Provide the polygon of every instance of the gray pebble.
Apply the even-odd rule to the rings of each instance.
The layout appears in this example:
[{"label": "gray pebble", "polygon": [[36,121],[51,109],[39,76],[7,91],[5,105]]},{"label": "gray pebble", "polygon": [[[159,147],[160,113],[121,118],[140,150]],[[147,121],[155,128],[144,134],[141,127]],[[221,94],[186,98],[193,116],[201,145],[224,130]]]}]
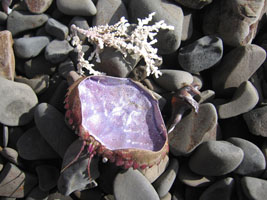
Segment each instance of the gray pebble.
[{"label": "gray pebble", "polygon": [[152,199],[155,200],[159,200],[159,197],[157,193],[153,187],[149,182],[138,170],[134,170],[130,167],[127,171],[117,174],[116,179],[115,177],[113,188],[114,186],[114,191],[115,199],[118,200],[137,200],[135,199],[142,200]]},{"label": "gray pebble", "polygon": [[74,63],[69,59],[65,60],[64,62],[60,63],[58,68],[58,72],[63,78],[68,79],[69,72],[71,71],[75,71]]},{"label": "gray pebble", "polygon": [[3,158],[7,159],[7,161],[12,163],[18,166],[20,163],[18,159],[19,159],[18,156],[18,152],[16,150],[9,147],[2,148],[1,146],[0,150],[0,154],[1,154]]},{"label": "gray pebble", "polygon": [[67,38],[69,31],[68,27],[60,22],[52,18],[51,19],[50,17],[46,23],[45,28],[46,32],[60,40],[64,40],[67,39]]},{"label": "gray pebble", "polygon": [[247,197],[247,198],[255,200],[265,200],[267,195],[267,181],[262,179],[251,177],[246,177],[246,176],[242,178],[241,181],[242,188],[244,192]]},{"label": "gray pebble", "polygon": [[63,13],[67,15],[87,16],[91,16],[96,14],[97,11],[95,6],[91,0],[74,0],[76,1],[70,0],[58,0],[56,1],[57,5],[57,8]]},{"label": "gray pebble", "polygon": [[33,113],[34,109],[38,102],[37,96],[36,95],[32,89],[28,85],[21,83],[14,82],[0,77],[0,94],[6,94],[0,96],[0,122],[6,125],[11,126],[19,126],[24,125],[30,122],[33,118]]},{"label": "gray pebble", "polygon": [[[70,28],[72,24],[76,25],[76,26],[85,30],[89,29],[89,25],[86,19],[86,18],[78,16],[76,16],[72,18],[69,24],[69,26]],[[81,41],[85,41],[86,37],[86,36],[80,33],[77,33],[77,34],[79,37]]]},{"label": "gray pebble", "polygon": [[213,99],[214,99],[215,95],[215,92],[212,90],[204,90],[206,91],[202,91],[200,95],[199,101],[198,102],[199,104],[209,102]]},{"label": "gray pebble", "polygon": [[36,36],[38,37],[21,38],[15,39],[14,42],[14,51],[16,56],[20,58],[27,59],[34,57],[35,57],[40,54],[40,53],[46,46],[49,42],[49,38],[44,36]]},{"label": "gray pebble", "polygon": [[0,11],[0,25],[5,25],[6,21],[8,17],[8,15],[4,12]]},{"label": "gray pebble", "polygon": [[198,174],[205,176],[219,176],[224,175],[233,171],[239,166],[243,159],[244,153],[242,149],[228,142],[224,141],[209,141],[201,144],[190,158],[189,162],[189,166],[192,171]]},{"label": "gray pebble", "polygon": [[8,140],[8,146],[12,148],[17,149],[17,146],[16,146],[18,139],[22,136],[24,132],[22,128],[20,127],[9,127],[8,134],[9,139]]},{"label": "gray pebble", "polygon": [[7,28],[12,34],[14,36],[24,31],[29,30],[40,27],[41,26],[48,20],[48,16],[45,14],[36,14],[38,15],[27,13],[29,12],[18,11],[14,11],[8,16],[7,23]]},{"label": "gray pebble", "polygon": [[49,191],[52,189],[57,185],[57,181],[59,176],[59,171],[56,167],[49,165],[40,165],[36,167],[36,171],[38,176],[39,184],[40,189],[43,191]]},{"label": "gray pebble", "polygon": [[164,197],[160,198],[160,200],[172,200],[172,196],[171,193],[168,192]]},{"label": "gray pebble", "polygon": [[205,6],[213,2],[211,1],[213,0],[203,0],[205,1],[201,0],[174,0],[177,2],[186,7],[193,9],[201,9]]},{"label": "gray pebble", "polygon": [[193,12],[186,9],[183,9],[184,16],[182,32],[181,40],[184,41],[185,41],[191,38],[191,37],[193,33]]},{"label": "gray pebble", "polygon": [[244,139],[235,137],[230,137],[232,138],[227,139],[227,141],[242,149],[244,153],[244,157],[241,163],[238,167],[234,172],[240,175],[251,176],[258,176],[262,174],[265,169],[266,165],[265,157],[264,156],[262,152],[256,145],[249,141]]},{"label": "gray pebble", "polygon": [[178,60],[182,68],[186,71],[193,73],[201,72],[202,71],[208,69],[216,64],[221,60],[223,53],[223,43],[221,39],[217,37],[213,36],[205,36],[188,45],[181,48],[180,49],[178,55]]},{"label": "gray pebble", "polygon": [[45,58],[52,63],[59,63],[65,60],[68,56],[69,52],[73,50],[73,46],[72,48],[67,40],[65,40],[61,41],[56,39],[52,41],[46,46],[45,53]]}]

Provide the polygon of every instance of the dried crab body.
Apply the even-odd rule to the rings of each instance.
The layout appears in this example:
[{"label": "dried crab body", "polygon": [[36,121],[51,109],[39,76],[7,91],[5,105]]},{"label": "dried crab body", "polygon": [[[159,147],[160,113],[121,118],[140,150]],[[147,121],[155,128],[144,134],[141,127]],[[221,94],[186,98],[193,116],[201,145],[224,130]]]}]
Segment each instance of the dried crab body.
[{"label": "dried crab body", "polygon": [[69,89],[65,102],[66,113],[65,116],[69,124],[76,132],[84,142],[81,153],[86,146],[90,157],[89,162],[95,154],[101,155],[104,161],[114,162],[118,166],[122,166],[127,169],[131,167],[144,169],[159,163],[164,158],[168,151],[168,144],[167,131],[158,106],[158,102],[148,90],[138,83],[126,78],[120,78],[105,76],[91,76],[81,78],[74,83]]}]

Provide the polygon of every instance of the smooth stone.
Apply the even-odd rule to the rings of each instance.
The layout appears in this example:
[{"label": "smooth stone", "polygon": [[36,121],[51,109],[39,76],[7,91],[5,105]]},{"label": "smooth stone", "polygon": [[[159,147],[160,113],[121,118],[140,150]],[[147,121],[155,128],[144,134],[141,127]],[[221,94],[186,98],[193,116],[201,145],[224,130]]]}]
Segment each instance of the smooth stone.
[{"label": "smooth stone", "polygon": [[5,158],[8,162],[10,162],[16,165],[19,165],[20,163],[18,159],[18,155],[19,156],[17,151],[16,150],[9,147],[3,147],[5,148],[0,147],[0,153],[4,159]]},{"label": "smooth stone", "polygon": [[228,53],[224,55],[221,61],[220,65],[216,66],[213,71],[211,76],[212,78],[212,84],[213,88],[217,94],[224,95],[224,94],[229,95],[233,94],[235,89],[240,86],[241,83],[248,80],[257,70],[261,66],[264,61],[266,57],[266,53],[264,49],[254,44],[244,46],[235,48]]},{"label": "smooth stone", "polygon": [[[242,149],[228,142],[224,141],[208,141],[201,144],[196,150],[190,158],[189,162],[189,166],[192,171],[200,175],[207,176],[219,176],[224,175],[233,171],[239,166],[242,161],[244,157],[244,153]],[[202,164],[205,163],[205,165]]]},{"label": "smooth stone", "polygon": [[266,163],[265,158],[261,150],[256,145],[249,141],[244,139],[235,137],[230,137],[232,138],[227,139],[227,141],[242,149],[244,153],[244,157],[241,163],[238,167],[234,172],[240,175],[249,176],[256,176],[256,177],[262,174],[266,167]]},{"label": "smooth stone", "polygon": [[160,198],[160,200],[172,200],[172,196],[171,193],[168,192],[164,197]]},{"label": "smooth stone", "polygon": [[267,181],[262,179],[251,177],[246,177],[246,176],[241,179],[241,185],[244,192],[247,198],[251,199],[260,200],[265,200],[267,195]]},{"label": "smooth stone", "polygon": [[119,21],[120,21],[121,17],[126,17],[124,18],[128,19],[128,15],[127,10],[122,0],[98,0],[96,6],[97,11],[98,11],[94,17],[93,18],[93,23],[92,21],[93,26],[106,25],[106,24],[111,25],[113,25]]},{"label": "smooth stone", "polygon": [[245,120],[250,132],[255,135],[260,136],[267,137],[267,106],[262,106],[264,107],[257,108],[252,110],[248,112],[243,114],[243,116],[244,120]]},{"label": "smooth stone", "polygon": [[230,177],[226,177],[228,178],[225,178],[216,182],[207,188],[201,195],[199,199],[200,200],[212,200],[216,199],[217,200],[229,200],[233,199],[231,197],[234,187],[234,179]]},{"label": "smooth stone", "polygon": [[2,171],[1,170],[0,177],[0,196],[10,197],[21,198],[25,197],[34,187],[37,183],[37,178],[31,174],[23,172],[17,167],[13,164],[9,163],[7,163]]},{"label": "smooth stone", "polygon": [[64,195],[68,195],[77,190],[82,190],[97,186],[96,185],[94,180],[99,177],[98,164],[98,157],[96,156],[91,160],[90,165],[90,178],[88,175],[88,171],[89,157],[87,153],[87,149],[84,149],[82,153],[80,155],[76,161],[75,159],[76,157],[79,153],[82,147],[83,143],[83,141],[79,139],[77,139],[72,143],[66,151],[66,152],[64,156],[62,166],[62,170],[57,185],[59,191]]},{"label": "smooth stone", "polygon": [[191,74],[187,72],[179,70],[173,70],[165,69],[159,71],[163,74],[157,78],[154,78],[154,80],[159,86],[168,91],[176,91],[186,85],[190,85],[193,81],[193,78]]},{"label": "smooth stone", "polygon": [[224,104],[219,105],[215,108],[217,108],[218,116],[220,119],[224,119],[237,116],[241,114],[243,114],[251,110],[257,105],[259,98],[257,91],[251,82],[247,81],[245,81],[237,88],[235,92],[231,101]]},{"label": "smooth stone", "polygon": [[54,107],[59,111],[62,113],[66,112],[65,111],[64,104],[61,102],[64,102],[66,93],[68,92],[69,85],[67,81],[66,80],[62,80],[56,89],[53,94],[53,96],[51,96],[48,102],[48,103]]},{"label": "smooth stone", "polygon": [[7,30],[0,32],[0,76],[2,76],[10,80],[14,80],[15,72],[15,58],[13,48],[13,40],[11,32]]},{"label": "smooth stone", "polygon": [[56,39],[52,41],[46,46],[45,53],[45,58],[52,63],[56,64],[61,62],[67,59],[68,55],[73,49],[73,46],[72,48],[67,40],[58,40]]},{"label": "smooth stone", "polygon": [[27,59],[35,57],[40,54],[41,51],[47,46],[49,42],[49,38],[48,37],[40,36],[36,36],[38,37],[21,38],[15,39],[14,42],[14,51],[16,56],[20,58]]},{"label": "smooth stone", "polygon": [[19,154],[20,157],[26,160],[38,160],[55,159],[60,157],[45,140],[41,135],[39,131],[36,127],[34,127],[29,129],[19,138],[17,143],[17,147]]},{"label": "smooth stone", "polygon": [[213,2],[211,1],[213,0],[203,0],[205,1],[201,0],[175,0],[175,1],[184,6],[192,9],[201,9],[205,6]]},{"label": "smooth stone", "polygon": [[[71,28],[72,23],[73,24],[80,28],[84,29],[85,30],[89,29],[89,25],[86,19],[86,18],[78,16],[74,16],[71,20],[69,24],[69,28]],[[77,33],[77,34],[79,37],[81,41],[85,41],[86,40],[86,36],[80,33]]]},{"label": "smooth stone", "polygon": [[213,177],[203,176],[199,175],[195,173],[190,170],[187,164],[185,164],[181,166],[178,173],[178,179],[183,183],[191,187],[205,187],[211,184],[214,180],[214,178]]},{"label": "smooth stone", "polygon": [[57,184],[57,182],[59,175],[59,171],[56,167],[49,165],[40,165],[36,167],[36,171],[38,176],[39,184],[39,188],[43,191],[49,191],[54,188]]},{"label": "smooth stone", "polygon": [[54,0],[25,0],[25,3],[29,11],[32,13],[38,14],[43,13],[49,8],[53,1]]},{"label": "smooth stone", "polygon": [[34,115],[34,119],[37,127],[41,134],[44,138],[59,155],[63,158],[66,151],[70,144],[77,138],[74,133],[70,130],[68,128],[66,124],[65,123],[63,114],[62,114],[52,106],[46,103],[41,103],[36,107]]},{"label": "smooth stone", "polygon": [[59,192],[52,192],[54,193],[50,193],[47,200],[75,200],[70,196],[66,196],[62,194]]},{"label": "smooth stone", "polygon": [[58,72],[61,76],[67,80],[70,72],[73,71],[75,71],[75,67],[73,61],[70,59],[68,59],[63,62],[59,64],[58,68]]},{"label": "smooth stone", "polygon": [[169,141],[170,151],[174,156],[188,155],[202,143],[206,141],[212,140],[216,140],[217,134],[217,113],[215,107],[210,102],[205,104],[201,104],[198,112],[196,115],[193,111],[182,119],[176,126],[172,132],[168,135]]},{"label": "smooth stone", "polygon": [[190,44],[179,49],[178,58],[179,63],[184,70],[189,72],[192,73],[197,73],[210,68],[217,64],[221,59],[223,55],[223,43],[221,39],[215,36],[205,36],[201,38]]},{"label": "smooth stone", "polygon": [[212,90],[206,90],[201,92],[200,97],[198,102],[199,104],[204,103],[210,102],[210,101],[214,99],[215,95],[215,92]]},{"label": "smooth stone", "polygon": [[25,77],[20,76],[16,76],[15,79],[16,82],[24,83],[30,86],[37,95],[38,95],[46,91],[47,88],[48,90],[49,84],[49,75],[41,75],[34,78],[30,79],[29,79]]},{"label": "smooth stone", "polygon": [[162,175],[162,174],[166,169],[169,163],[169,156],[165,155],[167,156],[163,157],[165,158],[161,160],[159,164],[156,164],[149,168],[141,169],[137,169],[150,181],[148,182],[153,183],[158,177]]},{"label": "smooth stone", "polygon": [[37,96],[36,95],[32,89],[28,85],[21,83],[14,82],[0,77],[0,94],[6,94],[0,96],[0,122],[6,125],[11,126],[20,126],[28,124],[33,118],[33,113],[34,109],[38,102]]},{"label": "smooth stone", "polygon": [[51,18],[49,18],[46,23],[45,26],[45,28],[46,32],[60,40],[63,40],[67,39],[68,33],[69,35],[69,31],[68,27],[55,19]]},{"label": "smooth stone", "polygon": [[183,23],[181,39],[181,41],[185,41],[191,38],[191,37],[193,33],[193,14],[192,12],[185,9],[183,9],[184,18]]},{"label": "smooth stone", "polygon": [[130,19],[133,23],[137,23],[138,19],[143,19],[153,12],[157,13],[153,16],[152,23],[154,23],[163,20],[168,25],[174,26],[174,30],[160,30],[155,38],[157,39],[157,43],[153,46],[158,49],[158,54],[167,54],[174,53],[179,47],[181,42],[183,23],[184,18],[182,8],[172,2],[164,0],[154,0],[152,4],[150,0],[141,0],[137,1],[129,1],[129,7],[128,11],[129,13]]},{"label": "smooth stone", "polygon": [[9,135],[9,131],[8,126],[4,125],[3,124],[2,138],[2,145],[0,146],[7,147],[8,143]]},{"label": "smooth stone", "polygon": [[9,127],[8,134],[8,147],[12,148],[17,149],[17,145],[16,145],[19,138],[22,136],[24,132],[22,128],[20,127]]},{"label": "smooth stone", "polygon": [[116,200],[126,200],[124,199],[131,200],[137,200],[135,199],[142,200],[152,199],[155,200],[159,200],[159,197],[157,193],[153,187],[149,182],[138,170],[134,170],[130,167],[127,171],[120,173],[118,173],[114,181],[114,186],[113,184],[114,190],[114,195]]},{"label": "smooth stone", "polygon": [[162,198],[166,195],[167,195],[174,182],[176,178],[179,167],[179,165],[178,160],[173,158],[174,159],[170,159],[170,162],[166,170],[153,184],[154,187],[158,194],[160,198]]},{"label": "smooth stone", "polygon": [[7,20],[8,16],[5,12],[0,11],[0,25],[5,25]]},{"label": "smooth stone", "polygon": [[228,0],[224,1],[214,1],[209,7],[206,12],[203,19],[202,24],[202,28],[205,35],[211,35],[216,34],[223,40],[225,44],[233,46],[239,46],[243,45],[250,44],[256,35],[259,22],[262,16],[265,12],[265,1],[263,0],[252,1],[246,0]]},{"label": "smooth stone", "polygon": [[67,15],[87,16],[91,16],[96,14],[97,12],[96,8],[92,1],[90,0],[74,0],[76,1],[70,0],[58,0],[56,1],[57,5],[57,8],[63,13]]},{"label": "smooth stone", "polygon": [[25,62],[24,67],[25,73],[27,78],[34,78],[39,75],[52,75],[56,70],[56,65],[51,63],[45,59],[44,55],[40,54],[40,55],[36,57]]},{"label": "smooth stone", "polygon": [[45,14],[31,14],[27,12],[21,11],[14,11],[8,16],[7,23],[7,28],[12,34],[14,36],[25,31],[37,28],[41,26],[48,20],[48,16]]},{"label": "smooth stone", "polygon": [[29,193],[25,199],[28,200],[47,200],[48,198],[49,192],[43,191],[38,187],[34,187],[36,188],[33,188],[31,192]]}]

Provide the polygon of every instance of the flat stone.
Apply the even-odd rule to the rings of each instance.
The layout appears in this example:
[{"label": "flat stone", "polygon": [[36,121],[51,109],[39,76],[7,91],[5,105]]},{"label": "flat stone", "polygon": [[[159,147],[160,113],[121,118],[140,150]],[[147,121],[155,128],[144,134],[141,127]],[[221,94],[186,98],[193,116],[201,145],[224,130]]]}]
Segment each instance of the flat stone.
[{"label": "flat stone", "polygon": [[34,115],[34,119],[37,127],[41,134],[44,138],[59,155],[63,158],[64,155],[67,149],[72,142],[77,138],[74,133],[70,130],[68,128],[65,123],[63,114],[62,114],[52,106],[46,103],[41,103],[36,107]]},{"label": "flat stone", "polygon": [[30,193],[29,193],[25,199],[28,200],[47,200],[48,198],[49,192],[42,191],[38,186],[34,188],[33,188]]},{"label": "flat stone", "polygon": [[0,196],[10,197],[21,198],[25,197],[30,191],[37,183],[37,178],[31,174],[23,172],[17,167],[13,164],[9,163],[7,163],[2,171],[1,170],[0,177]]},{"label": "flat stone", "polygon": [[29,11],[32,13],[38,14],[43,13],[49,8],[53,1],[54,0],[25,0],[25,2]]},{"label": "flat stone", "polygon": [[[70,28],[72,24],[76,25],[76,26],[85,30],[89,29],[89,25],[86,19],[86,18],[78,16],[74,16],[71,20],[69,24],[69,28]],[[80,33],[77,33],[77,34],[81,41],[85,41],[86,40],[86,36]]]},{"label": "flat stone", "polygon": [[266,53],[264,49],[254,44],[246,45],[247,46],[238,47],[232,50],[223,57],[219,66],[216,66],[212,75],[212,84],[213,88],[217,94],[224,94],[231,95],[237,87],[239,87],[241,83],[248,80],[257,70],[261,66],[264,61],[266,57]]},{"label": "flat stone", "polygon": [[[242,149],[228,142],[224,141],[209,141],[201,144],[196,150],[190,158],[189,162],[189,166],[192,171],[200,175],[207,176],[219,176],[224,175],[233,171],[239,166],[243,159],[244,153]],[[205,165],[202,164],[205,163]]]},{"label": "flat stone", "polygon": [[153,17],[151,24],[162,20],[168,25],[174,26],[174,30],[160,30],[156,37],[157,43],[152,46],[158,48],[158,54],[169,54],[175,52],[179,47],[181,42],[183,22],[183,18],[184,18],[182,9],[178,5],[168,1],[164,0],[154,0],[152,4],[150,0],[141,0],[137,1],[130,1],[129,6],[129,13],[130,19],[133,23],[137,23],[137,18],[142,19],[146,18],[150,13],[154,12],[156,13]]},{"label": "flat stone", "polygon": [[235,92],[235,93],[231,101],[227,103],[219,105],[215,108],[217,108],[218,116],[220,119],[224,119],[240,115],[245,113],[251,110],[255,107],[258,102],[259,98],[257,91],[253,85],[248,81],[244,81],[238,88]]},{"label": "flat stone", "polygon": [[19,139],[17,143],[17,147],[19,154],[20,157],[26,160],[38,160],[55,159],[60,157],[44,139],[41,135],[39,131],[36,127],[35,127],[28,129]]},{"label": "flat stone", "polygon": [[241,163],[238,167],[234,172],[240,175],[249,176],[258,176],[262,174],[266,167],[266,163],[265,158],[262,152],[256,145],[249,141],[244,139],[235,137],[230,137],[232,138],[227,139],[227,141],[242,149],[244,153],[244,157]]},{"label": "flat stone", "polygon": [[20,58],[27,59],[35,57],[40,54],[41,51],[47,46],[49,42],[49,38],[44,36],[36,36],[38,37],[21,38],[15,39],[14,42],[14,51],[16,56]]},{"label": "flat stone", "polygon": [[186,85],[190,85],[193,81],[193,78],[191,74],[187,72],[179,70],[174,70],[165,69],[159,71],[162,72],[162,75],[157,78],[154,78],[154,80],[159,86],[168,91],[176,91]]},{"label": "flat stone", "polygon": [[160,198],[162,198],[166,195],[167,195],[175,180],[179,167],[179,165],[178,160],[173,158],[172,160],[171,158],[169,165],[166,170],[153,184],[153,185],[157,192]]},{"label": "flat stone", "polygon": [[45,28],[46,32],[60,40],[64,40],[67,39],[68,33],[69,35],[69,30],[67,26],[56,20],[52,18],[49,18],[45,25]]},{"label": "flat stone", "polygon": [[231,197],[234,187],[234,179],[230,177],[226,177],[228,178],[225,178],[216,182],[207,188],[202,194],[199,199],[200,200],[212,200],[216,199],[217,200],[229,200],[233,199]]},{"label": "flat stone", "polygon": [[96,8],[92,1],[90,0],[74,0],[76,1],[70,0],[58,0],[56,1],[57,5],[57,8],[63,13],[67,15],[87,16],[91,16],[96,14],[97,12]]},{"label": "flat stone", "polygon": [[72,48],[67,40],[58,40],[56,39],[52,41],[46,46],[45,53],[45,58],[52,63],[59,63],[67,59],[69,52],[73,50],[73,46]]},{"label": "flat stone", "polygon": [[14,80],[15,72],[15,59],[13,49],[13,40],[11,32],[7,30],[0,32],[0,76],[2,76],[10,80]]},{"label": "flat stone", "polygon": [[36,171],[38,176],[39,184],[40,189],[43,191],[49,191],[52,189],[57,185],[57,181],[59,176],[59,171],[56,167],[49,165],[40,165],[36,167]]},{"label": "flat stone", "polygon": [[213,2],[211,1],[213,0],[203,0],[205,1],[201,0],[175,0],[175,1],[184,6],[192,9],[201,9],[205,6]]},{"label": "flat stone", "polygon": [[37,28],[41,26],[48,20],[48,16],[45,14],[32,14],[27,12],[21,11],[12,11],[7,20],[7,28],[12,34],[14,36],[25,31]]},{"label": "flat stone", "polygon": [[[93,187],[95,187],[96,182],[94,180],[99,177],[98,164],[98,157],[96,156],[92,159],[90,163],[87,161],[89,161],[89,157],[87,153],[87,149],[85,148],[76,161],[75,159],[82,147],[84,141],[77,139],[70,145],[65,154],[63,159],[62,168],[63,171],[61,172],[57,185],[59,191],[64,195],[68,195],[77,190],[82,190],[87,189]],[[90,164],[90,176],[89,178],[88,169],[88,164]]]},{"label": "flat stone", "polygon": [[4,159],[5,158],[8,162],[10,162],[16,165],[19,165],[20,163],[18,159],[18,152],[16,150],[9,147],[6,147],[2,148],[1,146],[0,151],[0,153]]},{"label": "flat stone", "polygon": [[246,177],[246,176],[241,179],[241,184],[243,191],[245,194],[247,198],[252,199],[261,200],[265,200],[267,195],[267,181],[262,179],[251,177]]},{"label": "flat stone", "polygon": [[267,137],[267,106],[262,106],[264,107],[257,108],[252,110],[248,112],[243,114],[243,116],[244,120],[245,120],[250,132],[255,135],[266,137]]},{"label": "flat stone", "polygon": [[196,115],[193,111],[182,119],[176,126],[172,132],[168,135],[169,140],[170,150],[173,155],[178,156],[184,155],[188,155],[198,146],[203,142],[211,140],[216,140],[217,132],[217,113],[215,108],[210,102],[205,104],[201,104],[198,112]]},{"label": "flat stone", "polygon": [[36,95],[32,89],[28,85],[21,83],[14,82],[0,77],[0,94],[6,94],[0,96],[0,122],[6,125],[11,126],[19,126],[24,125],[30,122],[33,118],[33,113],[34,109],[38,102],[37,96]]},{"label": "flat stone", "polygon": [[138,170],[134,170],[131,168],[126,171],[118,174],[117,175],[114,181],[114,195],[116,200],[126,200],[124,199],[133,200],[137,200],[135,199],[144,200],[151,199],[155,200],[159,200],[159,197],[157,193],[153,187],[149,182]]},{"label": "flat stone", "polygon": [[205,36],[201,38],[190,44],[179,49],[178,58],[179,63],[184,70],[193,73],[197,73],[210,68],[216,64],[220,61],[223,55],[223,43],[221,39],[217,37],[213,36]]}]

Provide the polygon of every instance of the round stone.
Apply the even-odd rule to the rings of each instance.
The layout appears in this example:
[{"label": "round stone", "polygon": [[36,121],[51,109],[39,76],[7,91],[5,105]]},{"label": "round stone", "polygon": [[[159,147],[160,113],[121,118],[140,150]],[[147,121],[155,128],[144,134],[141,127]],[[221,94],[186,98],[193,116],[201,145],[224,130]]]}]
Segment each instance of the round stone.
[{"label": "round stone", "polygon": [[244,192],[247,198],[251,199],[260,200],[265,200],[267,195],[267,181],[262,179],[251,177],[246,177],[246,176],[241,179],[241,185]]},{"label": "round stone", "polygon": [[76,1],[70,0],[58,0],[56,1],[57,5],[57,8],[63,13],[67,15],[87,16],[91,16],[96,14],[97,12],[96,8],[92,1],[90,0],[74,0]]},{"label": "round stone", "polygon": [[45,28],[46,32],[60,40],[62,40],[67,39],[68,33],[69,35],[69,30],[67,26],[56,20],[52,18],[49,18],[47,22],[46,23]]},{"label": "round stone", "polygon": [[39,13],[44,13],[50,6],[52,4],[53,0],[25,0],[25,2],[29,11],[32,13],[41,14]]}]

